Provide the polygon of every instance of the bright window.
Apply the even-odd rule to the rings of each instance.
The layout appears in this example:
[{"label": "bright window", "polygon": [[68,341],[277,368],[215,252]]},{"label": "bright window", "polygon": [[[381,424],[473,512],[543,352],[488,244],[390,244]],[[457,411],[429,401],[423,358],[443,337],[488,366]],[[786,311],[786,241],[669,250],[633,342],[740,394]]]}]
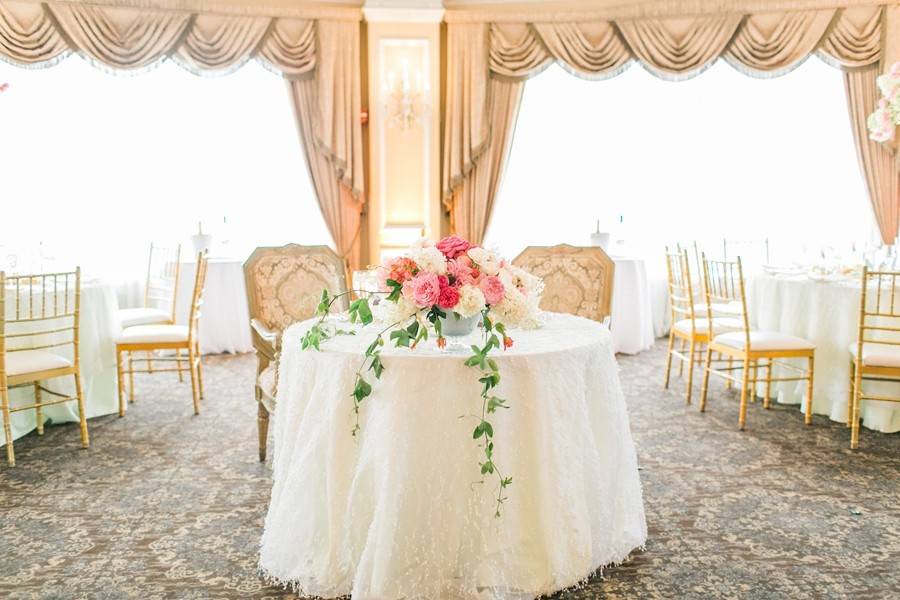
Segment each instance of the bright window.
[{"label": "bright window", "polygon": [[74,56],[49,69],[26,70],[0,62],[0,81],[9,83],[9,90],[0,96],[0,149],[2,212],[0,216],[0,265],[7,266],[9,254],[16,254],[20,270],[80,264],[86,272],[101,274],[142,272],[150,241],[179,241],[191,248],[189,239],[201,221],[205,231],[214,235],[212,253],[242,258],[257,245],[332,243],[314,197],[284,80],[253,62],[224,77],[196,77],[168,61],[152,71],[131,76],[107,74]]},{"label": "bright window", "polygon": [[768,238],[773,248],[797,252],[828,244],[836,248],[871,239],[874,222],[857,162],[840,71],[813,58],[786,76],[770,79],[749,78],[722,62],[689,81],[669,82],[656,78],[635,64],[620,76],[602,81],[585,81],[554,66],[527,83],[511,153],[487,240],[513,257],[527,244],[550,245],[563,242],[584,246],[597,225],[627,240],[621,251],[660,257],[665,242],[698,240],[719,249],[723,237],[746,242]]}]

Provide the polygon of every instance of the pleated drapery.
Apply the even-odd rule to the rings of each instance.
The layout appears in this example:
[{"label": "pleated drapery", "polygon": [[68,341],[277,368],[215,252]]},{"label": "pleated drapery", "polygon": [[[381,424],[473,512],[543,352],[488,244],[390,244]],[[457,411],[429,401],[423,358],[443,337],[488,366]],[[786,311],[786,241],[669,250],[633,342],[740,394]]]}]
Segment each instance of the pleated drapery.
[{"label": "pleated drapery", "polygon": [[[107,0],[96,3],[14,1],[0,0],[0,58],[21,66],[34,67],[49,66],[75,52],[99,67],[115,71],[137,71],[150,68],[169,58],[195,74],[227,74],[254,58],[289,80],[294,107],[302,107],[303,117],[298,113],[298,126],[322,211],[339,251],[355,267],[359,265],[358,240],[345,234],[346,222],[357,226],[364,201],[360,67],[360,11],[356,9],[327,8],[307,11],[311,18],[304,18],[302,9],[283,7],[292,17],[277,16],[278,2],[255,15],[251,5],[180,0],[163,4],[166,8],[153,8],[157,3],[121,0]],[[192,12],[184,6],[211,7],[210,12]]]},{"label": "pleated drapery", "polygon": [[[770,77],[787,73],[815,52],[829,63],[849,71],[878,68],[887,36],[885,32],[886,11],[899,10],[888,3],[858,2],[848,8],[822,8],[823,2],[747,2],[743,4],[780,7],[771,11],[743,13],[716,3],[649,3],[629,10],[657,11],[661,15],[637,14],[611,18],[545,15],[529,20],[504,11],[488,15],[474,11],[448,12],[448,68],[444,146],[443,198],[457,232],[479,241],[489,223],[514,125],[518,102],[494,101],[493,94],[506,88],[494,82],[523,82],[555,62],[579,77],[598,79],[615,76],[636,61],[653,74],[666,79],[685,79],[700,73],[721,57],[740,71],[751,76]],[[884,208],[891,196],[876,191],[869,194],[877,195],[882,208],[875,210],[883,236],[897,229],[890,216],[896,220],[896,193],[892,212]],[[881,173],[881,167],[871,163],[877,153],[859,151],[864,172]],[[661,14],[682,7],[690,17]],[[784,10],[789,3],[809,10]],[[505,105],[510,111],[504,114],[497,112]],[[862,136],[867,143],[863,119]],[[854,123],[859,120],[851,107]]]},{"label": "pleated drapery", "polygon": [[869,139],[866,121],[869,114],[875,109],[879,96],[876,86],[876,78],[880,73],[876,65],[861,70],[845,71],[844,80],[851,120],[853,134],[861,169],[866,185],[867,190],[882,238],[887,243],[892,243],[897,236],[900,223],[900,171],[897,167],[892,151],[889,147]]}]

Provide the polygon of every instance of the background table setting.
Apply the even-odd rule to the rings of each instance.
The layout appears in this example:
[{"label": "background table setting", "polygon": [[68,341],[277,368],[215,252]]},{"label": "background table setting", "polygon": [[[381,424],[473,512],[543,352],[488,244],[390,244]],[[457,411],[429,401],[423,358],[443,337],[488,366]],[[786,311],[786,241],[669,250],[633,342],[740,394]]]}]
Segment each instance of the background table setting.
[{"label": "background table setting", "polygon": [[[850,393],[851,357],[848,348],[857,341],[861,288],[861,267],[829,268],[767,268],[750,277],[748,283],[748,309],[753,325],[762,330],[783,331],[816,342],[816,370],[812,409],[814,414],[826,415],[833,421],[845,423],[847,419],[847,405]],[[863,427],[888,433],[900,431],[900,404],[867,400],[862,403],[861,414]],[[773,383],[773,392],[780,403],[800,404],[805,394],[804,386],[796,382]],[[873,389],[893,386],[889,391],[896,391],[897,383],[867,383]]]}]

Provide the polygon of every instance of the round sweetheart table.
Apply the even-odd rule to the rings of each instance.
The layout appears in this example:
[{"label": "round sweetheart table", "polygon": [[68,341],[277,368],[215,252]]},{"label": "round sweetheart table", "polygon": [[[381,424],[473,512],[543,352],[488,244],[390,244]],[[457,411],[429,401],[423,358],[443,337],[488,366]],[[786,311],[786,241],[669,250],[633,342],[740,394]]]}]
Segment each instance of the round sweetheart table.
[{"label": "round sweetheart table", "polygon": [[635,450],[608,329],[595,322],[567,315],[546,314],[541,329],[509,332],[516,342],[509,351],[494,351],[502,379],[496,391],[510,407],[489,416],[494,428],[495,464],[512,479],[500,517],[494,517],[497,480],[479,475],[482,451],[471,434],[481,411],[479,371],[463,365],[468,352],[442,352],[428,341],[415,350],[387,348],[382,353],[385,371],[361,406],[359,436],[350,435],[354,424],[350,392],[365,349],[378,331],[376,323],[322,343],[322,351],[300,350],[300,340],[311,321],[289,327],[284,336],[274,422],[274,482],[260,550],[260,571],[274,583],[290,586],[302,594],[329,598],[350,594],[354,599],[531,598],[575,585],[604,565],[621,562],[646,541],[646,526]]}]

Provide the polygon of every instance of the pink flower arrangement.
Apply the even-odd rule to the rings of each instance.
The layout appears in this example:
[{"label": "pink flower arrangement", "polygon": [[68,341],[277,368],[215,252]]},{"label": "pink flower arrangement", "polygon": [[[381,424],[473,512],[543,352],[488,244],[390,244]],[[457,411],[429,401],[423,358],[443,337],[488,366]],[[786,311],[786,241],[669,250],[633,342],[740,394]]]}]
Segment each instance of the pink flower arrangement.
[{"label": "pink flower arrangement", "polygon": [[501,280],[496,276],[488,276],[483,278],[479,284],[479,286],[483,294],[488,305],[498,305],[504,299],[505,293],[505,289]]},{"label": "pink flower arrangement", "polygon": [[894,138],[897,125],[900,125],[900,61],[893,64],[886,73],[878,77],[876,81],[882,96],[879,101],[874,112],[868,116],[867,123],[871,139],[878,142],[886,142]]},{"label": "pink flower arrangement", "polygon": [[450,235],[440,240],[436,245],[437,249],[441,251],[448,259],[454,259],[466,253],[472,246],[472,244],[466,240],[456,235]]}]

